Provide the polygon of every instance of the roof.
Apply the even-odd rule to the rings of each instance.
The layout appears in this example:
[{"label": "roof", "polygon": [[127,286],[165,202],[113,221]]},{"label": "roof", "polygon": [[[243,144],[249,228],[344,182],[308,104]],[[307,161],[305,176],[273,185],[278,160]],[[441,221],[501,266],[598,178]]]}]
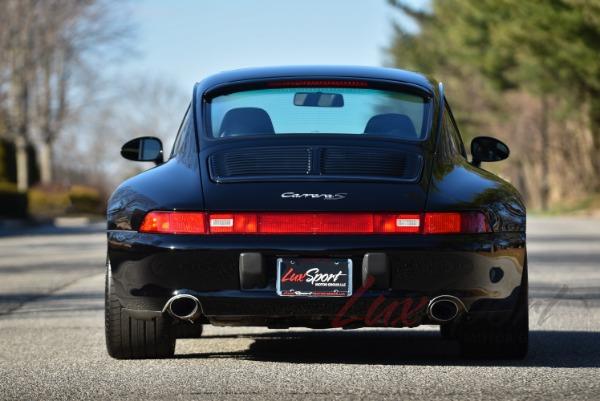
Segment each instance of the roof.
[{"label": "roof", "polygon": [[417,85],[431,92],[435,91],[433,82],[423,75],[419,73],[393,68],[362,66],[335,66],[331,65],[321,66],[287,66],[246,68],[222,72],[208,77],[200,82],[198,85],[205,89],[218,85],[240,81],[277,78],[352,78],[357,78],[379,80],[388,80]]}]

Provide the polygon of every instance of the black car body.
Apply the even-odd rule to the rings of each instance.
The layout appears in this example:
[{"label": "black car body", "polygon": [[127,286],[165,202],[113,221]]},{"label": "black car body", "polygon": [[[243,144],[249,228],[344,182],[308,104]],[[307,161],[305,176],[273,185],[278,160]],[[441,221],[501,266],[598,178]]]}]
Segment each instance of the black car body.
[{"label": "black car body", "polygon": [[[172,355],[176,338],[199,335],[203,324],[325,328],[336,327],[441,325],[444,336],[458,339],[466,354],[522,357],[527,349],[527,288],[524,205],[518,192],[508,183],[480,167],[480,162],[500,160],[508,156],[508,147],[491,137],[477,137],[472,144],[473,159],[470,163],[441,84],[416,73],[386,67],[297,67],[247,69],[217,74],[197,84],[170,157],[164,163],[160,141],[149,137],[136,139],[123,146],[122,155],[133,160],[155,160],[157,166],[125,181],[116,190],[108,203],[108,248],[106,328],[109,353],[116,358],[163,357]],[[281,126],[299,127],[312,117],[323,126],[362,127],[355,132],[279,132]],[[356,116],[369,109],[374,117],[360,120]],[[369,106],[380,97],[385,97],[386,105]],[[264,109],[251,102],[265,103]]]}]

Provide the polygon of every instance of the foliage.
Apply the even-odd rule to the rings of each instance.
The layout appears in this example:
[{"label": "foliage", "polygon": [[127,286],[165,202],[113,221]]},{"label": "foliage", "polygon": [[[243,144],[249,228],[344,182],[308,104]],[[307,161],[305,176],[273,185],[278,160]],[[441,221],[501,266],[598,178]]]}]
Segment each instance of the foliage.
[{"label": "foliage", "polygon": [[539,92],[553,92],[564,94],[566,89],[577,95],[600,91],[600,62],[597,57],[600,50],[600,3],[581,0],[557,0],[524,2],[519,0],[433,0],[431,13],[416,13],[403,3],[395,2],[396,6],[414,16],[420,24],[420,32],[416,34],[408,33],[397,27],[397,33],[392,50],[397,60],[403,59],[429,73],[437,72],[440,67],[472,68],[481,73],[497,87],[504,90],[519,87],[524,87]]},{"label": "foliage", "polygon": [[77,185],[71,188],[69,192],[69,197],[71,204],[70,212],[72,213],[95,214],[103,213],[103,203],[98,190],[94,188]]},{"label": "foliage", "polygon": [[28,192],[29,210],[30,215],[37,217],[42,217],[46,218],[64,215],[71,204],[68,190],[57,186],[53,187],[38,187],[30,188]]},{"label": "foliage", "polygon": [[29,214],[36,217],[43,217],[47,218],[68,215],[79,215],[102,214],[104,211],[104,203],[97,189],[85,186],[76,185],[69,188],[58,186],[39,186],[32,188],[28,191],[29,207]]},{"label": "foliage", "polygon": [[3,193],[14,193],[18,192],[16,184],[11,182],[4,181],[0,181],[0,191]]},{"label": "foliage", "polygon": [[[600,168],[600,158],[593,157],[600,152],[600,31],[600,3],[586,0],[557,0],[535,1],[507,0],[432,0],[428,11],[416,10],[399,0],[389,0],[393,5],[415,19],[419,26],[418,32],[408,32],[398,26],[389,51],[394,65],[432,74],[446,83],[448,96],[464,136],[470,137],[484,130],[508,141],[516,157],[512,157],[503,170],[523,191],[532,205],[547,208],[549,203],[579,196],[600,188],[600,180],[597,176]],[[576,177],[565,173],[564,166],[579,171]]]}]

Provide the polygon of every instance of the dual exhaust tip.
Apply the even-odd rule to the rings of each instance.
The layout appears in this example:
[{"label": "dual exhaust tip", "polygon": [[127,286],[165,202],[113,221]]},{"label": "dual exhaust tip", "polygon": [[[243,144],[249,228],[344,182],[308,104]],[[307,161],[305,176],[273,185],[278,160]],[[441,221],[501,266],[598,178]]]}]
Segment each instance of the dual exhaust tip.
[{"label": "dual exhaust tip", "polygon": [[449,295],[442,295],[431,299],[427,308],[427,315],[433,322],[443,323],[450,322],[456,318],[466,310],[464,305],[461,300],[456,297]]},{"label": "dual exhaust tip", "polygon": [[[465,311],[465,307],[461,300],[456,297],[448,295],[441,295],[431,300],[428,305],[427,310],[427,316],[433,321],[440,323],[444,323],[452,321]],[[166,312],[174,318],[192,322],[200,316],[201,312],[201,308],[199,300],[195,296],[188,294],[177,294],[168,300],[164,307],[163,312]]]},{"label": "dual exhaust tip", "polygon": [[199,300],[195,296],[188,294],[177,294],[168,300],[163,309],[163,313],[166,312],[173,317],[177,319],[192,322],[200,316],[201,312],[201,308]]}]

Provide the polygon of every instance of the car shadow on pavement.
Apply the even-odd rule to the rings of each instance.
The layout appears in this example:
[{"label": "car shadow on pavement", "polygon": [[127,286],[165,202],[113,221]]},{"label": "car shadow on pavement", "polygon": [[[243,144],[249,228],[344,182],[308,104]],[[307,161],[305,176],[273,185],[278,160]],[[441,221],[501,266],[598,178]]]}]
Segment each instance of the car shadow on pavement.
[{"label": "car shadow on pavement", "polygon": [[[301,332],[279,332],[256,334],[202,336],[206,340],[211,339],[244,338],[253,340],[247,350],[232,352],[212,352],[177,355],[178,358],[235,358],[259,361],[298,363],[331,363],[362,364],[408,365],[491,366],[519,366],[577,368],[584,367],[600,367],[600,332],[570,331],[531,331],[529,354],[524,360],[471,360],[461,358],[458,344],[454,341],[443,339],[436,331],[398,331],[364,330],[353,332],[329,331]],[[197,346],[201,347],[202,338]]]}]

